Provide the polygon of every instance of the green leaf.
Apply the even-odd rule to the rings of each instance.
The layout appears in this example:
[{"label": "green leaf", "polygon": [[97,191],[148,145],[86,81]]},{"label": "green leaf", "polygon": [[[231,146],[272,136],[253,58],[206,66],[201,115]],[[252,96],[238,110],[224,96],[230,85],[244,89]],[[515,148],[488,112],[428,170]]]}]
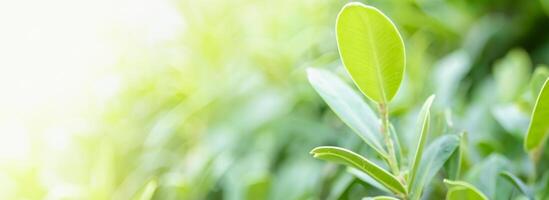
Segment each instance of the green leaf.
[{"label": "green leaf", "polygon": [[361,200],[398,200],[397,198],[389,196],[377,196],[375,197],[366,197]]},{"label": "green leaf", "polygon": [[338,15],[336,26],[337,43],[342,61],[355,83],[365,95],[374,101],[380,103],[387,103],[394,97],[400,86],[403,76],[405,65],[405,51],[403,41],[397,29],[390,19],[377,9],[357,2],[346,4]]},{"label": "green leaf", "polygon": [[431,143],[426,150],[426,154],[422,156],[421,164],[420,164],[416,174],[416,178],[411,182],[412,186],[410,192],[412,200],[420,198],[424,187],[428,184],[452,154],[458,145],[459,141],[458,137],[454,135],[445,135],[440,137]]},{"label": "green leaf", "polygon": [[494,68],[494,77],[497,83],[497,88],[500,98],[505,102],[511,101],[517,98],[522,93],[525,88],[531,73],[532,64],[528,55],[527,52],[521,49],[512,49],[503,59],[496,61]]},{"label": "green leaf", "polygon": [[[413,182],[416,177],[416,173],[421,162],[421,158],[423,154],[423,150],[429,129],[430,117],[430,109],[432,104],[435,97],[436,96],[432,95],[426,100],[418,116],[418,128],[419,136],[417,146],[414,157],[412,161],[410,175],[409,174],[410,179],[409,182]],[[412,185],[409,185],[409,189],[411,189]]]},{"label": "green leaf", "polygon": [[471,200],[488,200],[488,198],[481,192],[472,185],[466,182],[460,181],[452,181],[445,179],[444,181],[449,189],[446,198],[446,200],[466,200],[464,199]]},{"label": "green leaf", "polygon": [[157,182],[156,178],[152,178],[154,179],[149,180],[146,185],[137,192],[132,199],[135,200],[151,200],[158,186],[158,182]]},{"label": "green leaf", "polygon": [[403,185],[399,182],[397,178],[382,168],[378,166],[372,162],[361,156],[349,150],[343,148],[330,146],[323,146],[313,149],[311,152],[315,158],[334,162],[356,168],[364,172],[377,181],[386,187],[390,190],[397,194],[406,194],[406,190]]},{"label": "green leaf", "polygon": [[389,190],[384,186],[375,180],[370,176],[364,172],[355,168],[349,167],[348,166],[347,171],[355,177],[364,182],[380,190],[385,192],[390,193],[390,190]]},{"label": "green leaf", "polygon": [[339,78],[328,71],[319,69],[309,68],[307,71],[309,81],[313,87],[336,114],[346,124],[356,133],[371,147],[383,156],[386,156],[387,154],[382,145],[383,138],[379,132],[379,120],[375,114],[359,95]]},{"label": "green leaf", "polygon": [[539,93],[542,88],[545,81],[549,76],[549,67],[548,67],[544,65],[539,65],[535,70],[531,78],[530,83],[530,88],[532,96],[536,97],[538,97],[534,95],[540,94]]},{"label": "green leaf", "polygon": [[533,195],[529,187],[525,184],[517,177],[509,172],[505,171],[500,173],[500,176],[504,177],[505,179],[511,183],[521,192],[531,200],[534,200]]},{"label": "green leaf", "polygon": [[[504,157],[498,154],[493,153],[482,161],[474,164],[468,171],[465,177],[465,181],[466,180],[474,185],[488,197],[491,199],[497,199],[496,196],[507,196],[508,190],[498,190],[499,186],[501,186],[498,181],[499,173],[505,170],[509,170],[511,163]],[[510,188],[511,186],[509,183],[508,185]]]},{"label": "green leaf", "polygon": [[548,121],[549,117],[549,79],[547,79],[544,84],[539,94],[535,104],[530,123],[525,140],[525,149],[529,151],[533,150],[537,148],[542,145],[546,138],[548,134],[549,130],[549,125]]},{"label": "green leaf", "polygon": [[467,146],[466,142],[467,132],[463,132],[459,134],[459,137],[460,143],[458,147],[458,150],[455,151],[449,159],[447,163],[447,167],[448,177],[453,180],[455,180],[459,179],[461,173],[461,169],[463,157],[466,151]]}]

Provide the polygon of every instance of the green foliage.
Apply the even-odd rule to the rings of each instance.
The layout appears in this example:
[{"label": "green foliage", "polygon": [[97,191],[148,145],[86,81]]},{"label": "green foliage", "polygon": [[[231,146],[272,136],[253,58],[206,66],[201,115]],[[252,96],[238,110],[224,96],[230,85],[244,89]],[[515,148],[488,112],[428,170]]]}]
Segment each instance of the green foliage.
[{"label": "green foliage", "polygon": [[488,200],[488,198],[481,192],[473,186],[472,185],[462,181],[456,181],[444,180],[448,188],[448,192],[446,196],[446,200],[465,200],[463,199],[472,200]]},{"label": "green foliage", "polygon": [[[426,101],[423,106],[420,112],[418,117],[419,137],[417,147],[414,156],[412,160],[411,169],[409,176],[410,177],[409,182],[414,183],[414,180],[418,177],[416,177],[418,169],[421,164],[423,153],[423,151],[429,129],[430,117],[430,109],[435,96],[430,96]],[[408,189],[411,191],[413,184],[411,184]]]},{"label": "green foliage", "polygon": [[341,80],[337,77],[329,72],[324,70],[309,68],[307,71],[308,77],[311,84],[324,100],[340,118],[343,121],[363,139],[366,143],[380,154],[386,156],[387,154],[382,145],[382,139],[379,133],[379,120],[375,115],[375,114],[357,93]]},{"label": "green foliage", "polygon": [[[101,21],[115,23],[103,34],[113,44],[93,43],[95,47],[109,56],[103,76],[88,81],[93,91],[89,95],[65,98],[69,102],[86,99],[81,108],[36,106],[42,100],[29,97],[21,100],[23,112],[11,111],[13,100],[9,90],[2,90],[0,121],[0,193],[0,199],[139,199],[151,176],[156,178],[157,189],[144,195],[154,199],[283,199],[287,200],[320,199],[355,200],[368,196],[398,199],[443,199],[447,196],[457,199],[483,197],[495,200],[518,200],[527,198],[512,180],[499,174],[508,170],[528,188],[535,199],[549,199],[549,150],[539,137],[533,150],[525,150],[529,121],[545,123],[548,119],[533,111],[548,74],[549,57],[546,0],[523,1],[507,0],[494,1],[374,0],[345,5],[348,1],[285,0],[269,1],[238,0],[234,1],[213,0],[203,1],[176,0],[127,3],[121,19],[113,19],[99,11]],[[306,153],[317,146],[340,146],[375,165],[387,180],[402,186],[405,190],[390,189],[361,168],[325,164]],[[19,95],[49,94],[56,96],[56,92],[27,89],[27,85],[1,79],[3,87],[15,87]],[[46,74],[70,75],[56,71],[45,73],[8,66],[4,71],[19,70],[23,76],[53,79]],[[11,20],[21,31],[33,27],[30,44],[48,28],[23,25],[29,20]],[[40,57],[13,57],[16,62],[41,62]],[[88,1],[107,11],[119,11],[99,1]],[[77,30],[88,25],[84,20],[64,27]],[[457,181],[462,184],[449,185],[447,190],[442,179]],[[79,35],[67,41],[80,46]],[[10,152],[20,153],[12,160],[4,158]],[[86,73],[75,62],[74,71]],[[146,15],[135,20],[133,11]],[[65,120],[55,117],[69,111]],[[90,42],[84,33],[83,47]],[[29,140],[25,145],[10,141]],[[19,118],[30,118],[28,122],[19,123]],[[35,50],[65,46],[53,45]],[[0,56],[9,57],[9,50]],[[85,89],[70,85],[75,90]]]},{"label": "green foliage", "polygon": [[393,197],[387,196],[378,196],[374,197],[368,197],[361,199],[364,200],[398,200],[398,199]]},{"label": "green foliage", "polygon": [[534,200],[533,194],[532,194],[530,189],[524,182],[514,175],[509,172],[505,171],[500,173],[501,176],[514,185],[516,189],[517,189],[523,194],[530,200]]},{"label": "green foliage", "polygon": [[525,141],[524,145],[527,150],[531,151],[542,146],[546,139],[549,132],[549,123],[547,123],[549,116],[549,79],[547,79],[538,95],[534,108]]},{"label": "green foliage", "polygon": [[[376,138],[375,132],[371,130],[364,140],[380,154],[391,169],[391,173],[374,164],[358,154],[346,149],[335,147],[318,147],[312,150],[313,156],[325,160],[344,164],[361,170],[367,174],[366,176],[353,172],[367,182],[371,182],[368,177],[373,178],[399,196],[415,200],[420,198],[423,190],[452,154],[459,144],[459,138],[451,135],[443,136],[433,142],[427,149],[427,153],[423,154],[430,122],[430,110],[435,96],[429,97],[424,104],[418,116],[418,130],[419,136],[415,153],[411,165],[411,171],[407,178],[401,177],[398,161],[402,161],[397,155],[400,150],[399,140],[396,133],[390,124],[387,103],[392,99],[399,87],[404,69],[404,49],[400,35],[393,24],[385,15],[375,8],[358,3],[349,3],[343,8],[338,17],[336,28],[340,52],[343,63],[356,84],[366,96],[379,104],[379,113],[382,122],[380,126],[381,133],[384,137],[385,148],[389,150],[387,154],[374,144],[372,138]],[[338,115],[352,127],[360,127],[360,117],[365,116],[370,121],[363,122],[362,126],[376,127],[371,112],[355,93],[342,82],[334,76],[324,71],[308,69],[309,80],[315,89]]]},{"label": "green foliage", "polygon": [[361,156],[349,150],[343,148],[337,147],[318,147],[312,150],[311,153],[314,157],[320,159],[330,161],[347,165],[361,170],[392,191],[398,194],[406,194],[406,190],[404,186],[400,183],[398,179],[382,168],[378,166],[372,162]]},{"label": "green foliage", "polygon": [[549,78],[549,67],[548,67],[544,65],[540,65],[542,66],[538,66],[535,70],[530,81],[530,88],[532,96],[535,98],[538,97],[535,95],[538,95],[542,88],[546,79]]},{"label": "green foliage", "polygon": [[376,8],[358,3],[350,3],[343,7],[343,8],[338,16],[336,25],[337,39],[340,55],[343,63],[356,84],[365,95],[374,101],[380,103],[387,103],[394,97],[400,86],[403,76],[405,65],[405,60],[404,45],[402,39],[395,26],[388,17]]},{"label": "green foliage", "polygon": [[426,152],[423,156],[422,154],[421,163],[418,168],[415,179],[411,184],[411,199],[419,199],[423,191],[425,186],[430,183],[432,179],[438,172],[444,164],[452,154],[459,144],[459,137],[452,135],[445,135],[432,142],[426,150]]},{"label": "green foliage", "polygon": [[145,185],[134,195],[133,200],[151,200],[158,186],[158,182],[156,179],[152,179]]}]

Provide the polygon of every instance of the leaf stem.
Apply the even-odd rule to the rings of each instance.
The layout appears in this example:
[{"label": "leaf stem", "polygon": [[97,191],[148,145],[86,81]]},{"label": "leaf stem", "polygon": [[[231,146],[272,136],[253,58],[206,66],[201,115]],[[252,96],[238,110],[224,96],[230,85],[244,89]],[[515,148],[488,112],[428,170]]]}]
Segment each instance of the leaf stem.
[{"label": "leaf stem", "polygon": [[389,154],[387,160],[386,160],[393,174],[398,177],[399,175],[400,174],[395,152],[393,141],[391,138],[391,133],[389,129],[389,115],[388,108],[387,104],[383,103],[379,103],[379,110],[382,123],[381,128],[381,133],[383,134],[386,146],[387,146],[388,152]]}]

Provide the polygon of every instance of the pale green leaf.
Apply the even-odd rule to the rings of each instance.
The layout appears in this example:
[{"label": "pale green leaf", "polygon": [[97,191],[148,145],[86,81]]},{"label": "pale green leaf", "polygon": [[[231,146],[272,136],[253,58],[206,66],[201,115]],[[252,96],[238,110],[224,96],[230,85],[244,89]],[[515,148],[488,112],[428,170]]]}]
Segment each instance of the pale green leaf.
[{"label": "pale green leaf", "polygon": [[452,154],[455,150],[459,143],[458,137],[454,135],[445,135],[440,137],[431,143],[428,147],[425,152],[427,152],[422,156],[421,163],[417,171],[416,177],[412,183],[411,181],[412,186],[410,192],[412,200],[419,199],[423,190],[425,185],[428,184]]},{"label": "pale green leaf", "polygon": [[[480,162],[476,163],[470,168],[468,170],[464,180],[466,180],[474,185],[487,196],[492,199],[497,199],[497,196],[506,196],[509,194],[509,190],[499,190],[502,185],[498,181],[499,173],[505,170],[509,170],[511,163],[504,157],[498,154],[492,154]],[[507,185],[510,187],[512,185]]]},{"label": "pale green leaf", "polygon": [[384,156],[387,154],[382,145],[383,138],[379,132],[379,120],[375,114],[359,95],[350,86],[346,84],[339,78],[328,71],[319,69],[309,68],[307,71],[309,81],[313,87],[317,92],[345,124],[346,124],[356,133],[371,147],[379,153]]},{"label": "pale green leaf", "polygon": [[359,155],[349,150],[339,147],[325,146],[314,148],[311,152],[315,158],[334,162],[356,168],[364,172],[387,188],[393,192],[397,194],[406,194],[406,190],[404,186],[399,182],[397,178],[382,168],[378,166],[374,163]]},{"label": "pale green leaf", "polygon": [[545,81],[549,76],[549,67],[544,65],[539,65],[535,70],[531,78],[530,83],[530,87],[531,93],[534,98],[538,96],[535,95],[539,94],[540,91]]},{"label": "pale green leaf", "polygon": [[356,84],[365,95],[374,101],[381,103],[389,102],[396,94],[400,86],[403,76],[405,65],[405,51],[403,41],[397,29],[390,19],[377,9],[357,2],[352,2],[343,7],[337,19],[336,32],[339,51],[343,63]]},{"label": "pale green leaf", "polygon": [[494,70],[494,77],[497,83],[497,89],[501,100],[505,102],[514,100],[522,93],[529,79],[531,72],[531,62],[527,52],[521,49],[514,49],[509,52],[503,59],[499,60],[495,63]]},{"label": "pale green leaf", "polygon": [[460,181],[452,181],[445,179],[444,181],[449,189],[446,198],[446,200],[488,200],[488,198],[481,192],[472,185],[466,182]]},{"label": "pale green leaf", "polygon": [[349,167],[348,166],[347,171],[355,177],[364,182],[382,191],[390,193],[389,192],[391,191],[384,186],[375,180],[370,176],[364,172],[355,168],[351,167]]},{"label": "pale green leaf", "polygon": [[525,184],[517,177],[509,172],[505,171],[506,172],[501,172],[500,175],[506,179],[508,181],[514,185],[517,189],[531,200],[534,200],[533,195],[529,187]]},{"label": "pale green leaf", "polygon": [[366,197],[361,200],[398,200],[397,198],[389,196],[377,196],[375,197]]},{"label": "pale green leaf", "polygon": [[530,123],[525,140],[525,146],[526,150],[530,151],[535,149],[542,145],[546,138],[549,132],[549,79],[547,79],[544,84],[539,94],[535,104]]},{"label": "pale green leaf", "polygon": [[[419,166],[421,162],[421,158],[423,154],[423,150],[429,129],[430,117],[430,109],[432,104],[435,97],[434,95],[431,95],[426,101],[422,107],[418,116],[418,128],[419,136],[415,154],[412,160],[410,175],[409,174],[410,179],[409,182],[413,182],[416,177],[416,173]],[[411,189],[412,185],[409,185],[409,189]]]}]

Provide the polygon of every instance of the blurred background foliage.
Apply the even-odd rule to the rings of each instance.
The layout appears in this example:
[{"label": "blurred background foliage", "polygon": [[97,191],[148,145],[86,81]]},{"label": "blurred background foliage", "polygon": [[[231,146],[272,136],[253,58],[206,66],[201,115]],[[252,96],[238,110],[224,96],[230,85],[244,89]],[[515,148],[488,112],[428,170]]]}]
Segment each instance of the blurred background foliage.
[{"label": "blurred background foliage", "polygon": [[[355,199],[380,192],[346,172],[344,168],[315,160],[308,153],[313,147],[321,145],[337,145],[370,154],[371,150],[342,123],[313,90],[306,79],[305,68],[310,67],[330,69],[350,81],[339,60],[334,32],[337,13],[347,1],[325,0],[237,0],[233,1],[211,0],[192,1],[172,0],[167,1],[131,1],[119,4],[106,1],[93,11],[111,10],[114,15],[104,16],[102,22],[109,22],[101,36],[115,56],[109,64],[100,63],[99,75],[90,79],[93,91],[108,95],[84,95],[84,100],[66,115],[58,114],[69,112],[64,104],[45,110],[30,108],[38,117],[13,120],[16,110],[4,110],[0,119],[16,128],[2,130],[2,145],[9,144],[13,134],[26,134],[27,150],[16,159],[3,155],[0,165],[0,199],[130,199],[149,183],[157,187],[152,199]],[[467,130],[466,178],[493,199],[503,198],[495,191],[505,191],[495,175],[486,175],[503,167],[526,179],[538,176],[539,187],[548,187],[548,153],[546,149],[536,173],[523,149],[522,142],[540,82],[531,77],[534,72],[541,77],[547,77],[549,58],[549,3],[545,0],[512,1],[465,0],[370,0],[363,3],[376,6],[394,20],[404,38],[407,55],[407,65],[404,83],[392,105],[392,122],[396,128],[406,153],[414,136],[414,125],[419,107],[429,94],[437,94],[435,102],[434,135]],[[131,3],[144,16],[116,21],[119,11],[126,11]],[[444,188],[438,184],[426,191],[428,198],[437,199],[444,195]],[[70,11],[77,3],[67,5],[59,3]],[[61,102],[76,101],[70,96]],[[72,27],[63,27],[64,32]]]}]

